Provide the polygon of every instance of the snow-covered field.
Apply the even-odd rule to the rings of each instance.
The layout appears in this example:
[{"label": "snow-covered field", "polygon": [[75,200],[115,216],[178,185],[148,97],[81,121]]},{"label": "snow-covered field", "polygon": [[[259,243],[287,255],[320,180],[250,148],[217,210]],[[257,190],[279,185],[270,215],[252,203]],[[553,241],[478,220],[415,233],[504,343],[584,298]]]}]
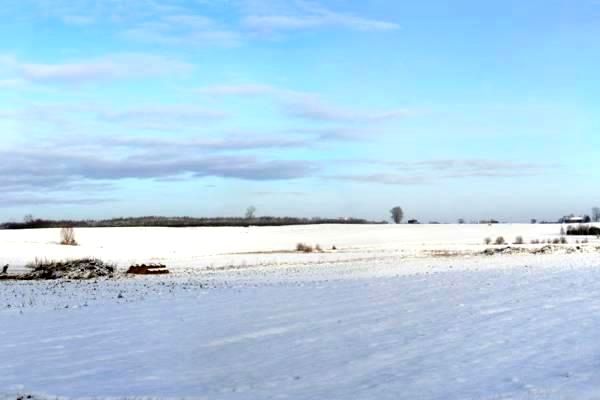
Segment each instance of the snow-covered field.
[{"label": "snow-covered field", "polygon": [[[280,227],[220,228],[112,228],[76,229],[76,238],[80,245],[75,247],[57,245],[60,238],[58,229],[15,231],[0,231],[0,264],[8,263],[16,269],[37,258],[54,260],[93,256],[124,267],[135,263],[154,262],[163,262],[176,269],[198,270],[234,266],[254,266],[280,264],[313,264],[317,262],[343,262],[380,261],[391,262],[411,257],[428,256],[427,250],[445,250],[457,252],[479,252],[485,249],[484,239],[489,237],[494,240],[500,235],[510,242],[520,235],[525,241],[554,239],[560,236],[561,225],[503,224],[496,225],[335,225]],[[337,251],[311,255],[290,253],[300,241],[314,246],[318,244],[326,251],[336,246]],[[600,241],[593,240],[599,247]]]},{"label": "snow-covered field", "polygon": [[[141,277],[92,282],[0,282],[0,399],[29,394],[42,398],[57,396],[72,398],[313,399],[600,399],[600,269],[600,243],[593,237],[588,244],[559,246],[550,254],[480,255],[485,237],[503,236],[510,241],[520,234],[527,241],[557,238],[560,225],[331,226],[272,228],[146,229],[77,229],[78,247],[58,246],[58,230],[0,232],[0,264],[10,263],[17,270],[34,258],[61,259],[92,255],[125,267],[132,263],[158,261],[166,263],[175,274],[164,277]],[[318,243],[326,250],[335,245],[338,250],[312,254],[292,253],[297,242]]]}]

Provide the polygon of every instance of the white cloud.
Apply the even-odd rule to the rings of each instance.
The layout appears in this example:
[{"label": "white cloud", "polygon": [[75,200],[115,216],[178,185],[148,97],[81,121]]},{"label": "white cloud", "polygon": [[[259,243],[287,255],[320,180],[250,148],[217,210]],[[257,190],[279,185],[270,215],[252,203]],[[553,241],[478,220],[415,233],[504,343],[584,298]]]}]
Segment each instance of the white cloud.
[{"label": "white cloud", "polygon": [[70,62],[49,64],[45,63],[29,63],[16,61],[12,64],[14,72],[27,81],[37,83],[70,84],[79,84],[111,80],[128,79],[186,74],[193,70],[193,65],[161,56],[139,53],[124,53],[108,55],[99,58]]},{"label": "white cloud", "polygon": [[343,28],[362,31],[391,31],[400,28],[396,23],[374,19],[333,11],[312,2],[296,1],[297,6],[295,11],[288,14],[273,14],[249,15],[243,18],[242,24],[248,29],[259,32],[291,31],[318,28]]},{"label": "white cloud", "polygon": [[122,31],[122,35],[129,39],[163,45],[179,45],[202,46],[210,45],[235,46],[241,44],[242,38],[240,34],[234,30],[228,29],[222,26],[215,21],[205,16],[188,14],[177,14],[158,17],[149,22],[144,22],[136,24],[129,28]]}]

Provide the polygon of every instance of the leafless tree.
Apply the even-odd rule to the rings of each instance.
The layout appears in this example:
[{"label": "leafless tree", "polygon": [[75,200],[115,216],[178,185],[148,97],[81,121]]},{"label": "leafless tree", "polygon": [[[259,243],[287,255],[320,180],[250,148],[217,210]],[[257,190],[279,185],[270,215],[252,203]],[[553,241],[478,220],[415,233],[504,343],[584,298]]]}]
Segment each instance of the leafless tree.
[{"label": "leafless tree", "polygon": [[600,222],[600,207],[594,207],[592,210],[592,218],[593,222]]},{"label": "leafless tree", "polygon": [[246,219],[253,219],[255,218],[256,208],[257,207],[251,206],[247,208],[245,216]]},{"label": "leafless tree", "polygon": [[397,224],[401,223],[404,217],[404,214],[402,208],[398,206],[396,206],[390,210],[391,215],[391,219]]}]

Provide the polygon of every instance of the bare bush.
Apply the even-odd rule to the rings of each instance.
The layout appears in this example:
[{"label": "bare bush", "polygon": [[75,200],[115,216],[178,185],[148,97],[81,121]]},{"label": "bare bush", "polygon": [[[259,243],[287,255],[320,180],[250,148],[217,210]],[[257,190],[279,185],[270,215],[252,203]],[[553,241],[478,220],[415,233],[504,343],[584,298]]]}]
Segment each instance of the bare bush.
[{"label": "bare bush", "polygon": [[565,237],[561,237],[560,240],[560,244],[568,244],[568,242],[566,238]]},{"label": "bare bush", "polygon": [[487,245],[491,244],[492,240],[492,239],[488,237],[484,239],[484,243]]},{"label": "bare bush", "polygon": [[61,239],[60,242],[61,245],[75,246],[79,245],[78,244],[75,238],[75,233],[73,228],[71,227],[65,227],[61,229],[60,234]]},{"label": "bare bush", "polygon": [[531,240],[531,244],[540,244],[540,240],[536,239],[532,239],[534,240]]},{"label": "bare bush", "polygon": [[296,247],[296,250],[299,252],[310,253],[314,252],[314,248],[312,246],[302,243],[298,243]]},{"label": "bare bush", "polygon": [[83,279],[93,279],[101,277],[112,277],[116,270],[115,265],[106,264],[100,260],[88,258],[74,260],[58,261],[49,261],[36,258],[34,262],[25,266],[32,271],[18,277],[22,280],[35,280],[72,279],[76,280]]},{"label": "bare bush", "polygon": [[497,245],[502,245],[506,244],[506,242],[504,238],[505,237],[500,236],[496,238],[495,243]]},{"label": "bare bush", "polygon": [[514,244],[519,245],[523,245],[524,243],[524,238],[521,236],[517,236],[514,242]]}]

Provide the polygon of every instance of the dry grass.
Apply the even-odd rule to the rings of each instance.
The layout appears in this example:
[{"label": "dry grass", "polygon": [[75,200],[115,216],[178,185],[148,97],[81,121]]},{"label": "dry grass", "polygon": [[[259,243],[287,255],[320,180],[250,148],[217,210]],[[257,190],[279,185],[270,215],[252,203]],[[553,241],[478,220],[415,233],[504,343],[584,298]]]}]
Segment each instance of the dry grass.
[{"label": "dry grass", "polygon": [[79,245],[78,244],[75,238],[75,232],[73,228],[71,227],[65,227],[61,229],[60,234],[61,239],[60,242],[61,245],[75,246]]},{"label": "dry grass", "polygon": [[296,251],[299,252],[309,253],[318,252],[323,252],[323,251],[322,247],[318,244],[317,243],[314,247],[310,245],[303,243],[298,243],[296,246]]},{"label": "dry grass", "polygon": [[298,243],[296,246],[296,251],[301,252],[308,253],[312,253],[314,250],[315,249],[311,246],[304,243]]}]

